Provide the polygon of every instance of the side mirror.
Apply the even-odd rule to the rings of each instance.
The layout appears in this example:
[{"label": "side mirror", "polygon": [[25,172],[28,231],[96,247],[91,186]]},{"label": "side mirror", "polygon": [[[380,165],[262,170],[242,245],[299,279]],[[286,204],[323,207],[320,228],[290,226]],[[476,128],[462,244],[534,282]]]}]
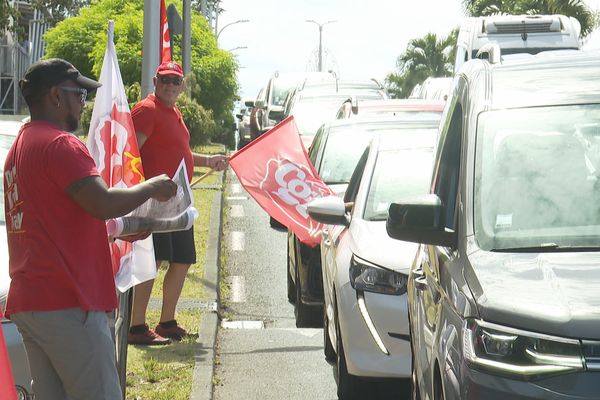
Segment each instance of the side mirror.
[{"label": "side mirror", "polygon": [[268,117],[269,119],[277,121],[277,123],[281,122],[284,119],[285,115],[284,111],[282,109],[281,111],[277,110],[273,110],[269,112],[269,116]]},{"label": "side mirror", "polygon": [[254,107],[255,103],[255,101],[253,100],[248,100],[250,101],[245,101],[244,103],[246,107]]},{"label": "side mirror", "polygon": [[445,208],[437,195],[432,194],[416,200],[404,202],[400,204],[394,203],[390,205],[386,227],[388,235],[395,239],[412,242],[456,248],[457,238],[456,232],[446,231],[443,220]]},{"label": "side mirror", "polygon": [[346,215],[346,208],[343,199],[337,196],[326,196],[328,197],[319,198],[312,201],[308,204],[307,208],[309,216],[316,221],[324,224],[339,225],[347,226],[349,221]]},{"label": "side mirror", "polygon": [[244,119],[243,118],[243,114],[239,113],[235,115],[237,116],[236,117],[240,120]]}]

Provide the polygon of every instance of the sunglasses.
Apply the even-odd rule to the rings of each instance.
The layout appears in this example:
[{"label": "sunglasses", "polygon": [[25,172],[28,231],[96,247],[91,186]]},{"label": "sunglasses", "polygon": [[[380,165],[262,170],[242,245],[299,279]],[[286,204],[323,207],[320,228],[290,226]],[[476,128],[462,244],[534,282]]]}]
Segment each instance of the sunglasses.
[{"label": "sunglasses", "polygon": [[159,78],[159,79],[162,84],[172,84],[177,86],[181,85],[183,81],[183,77],[171,76],[165,76],[161,75],[157,77]]},{"label": "sunglasses", "polygon": [[87,97],[87,90],[83,88],[72,87],[66,86],[59,86],[59,89],[64,90],[62,91],[77,93],[80,95],[80,101],[82,105],[85,104]]}]

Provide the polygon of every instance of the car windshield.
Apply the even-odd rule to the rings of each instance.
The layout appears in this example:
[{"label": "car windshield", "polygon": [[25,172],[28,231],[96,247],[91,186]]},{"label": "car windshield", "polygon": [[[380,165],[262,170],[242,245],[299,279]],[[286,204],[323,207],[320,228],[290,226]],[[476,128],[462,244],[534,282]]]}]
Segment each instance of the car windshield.
[{"label": "car windshield", "polygon": [[480,115],[477,129],[475,175],[474,207],[475,237],[481,248],[487,250],[496,250],[526,248],[555,249],[577,247],[598,247],[600,230],[600,104],[513,109],[485,112]]},{"label": "car windshield", "polygon": [[279,79],[273,85],[271,101],[273,105],[278,106],[283,106],[286,98],[288,94],[296,85],[296,81],[283,81]]},{"label": "car windshield", "polygon": [[431,176],[431,171],[433,159],[433,148],[428,146],[423,148],[414,148],[390,151],[379,152],[372,175],[363,218],[370,221],[387,219],[389,205],[393,202],[397,202],[404,198],[413,198],[428,193]]},{"label": "car windshield", "polygon": [[[4,177],[4,165],[7,154],[12,144],[15,139],[15,136],[9,135],[0,134],[0,172]],[[0,223],[5,225],[4,200],[4,185],[0,185],[0,204],[1,202]]]},{"label": "car windshield", "polygon": [[347,127],[344,129],[332,130],[327,137],[321,163],[318,171],[321,178],[326,184],[337,184],[348,183],[359,159],[368,144],[373,137],[371,132]]},{"label": "car windshield", "polygon": [[335,100],[336,101],[309,101],[297,103],[292,112],[299,131],[301,135],[314,136],[321,125],[330,120],[335,118],[336,111],[339,106],[339,101]]}]

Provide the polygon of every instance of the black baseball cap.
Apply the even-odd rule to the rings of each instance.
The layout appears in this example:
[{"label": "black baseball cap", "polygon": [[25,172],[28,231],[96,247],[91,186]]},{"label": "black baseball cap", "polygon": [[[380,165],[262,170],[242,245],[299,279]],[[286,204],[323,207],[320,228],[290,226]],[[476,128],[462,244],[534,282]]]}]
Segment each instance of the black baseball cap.
[{"label": "black baseball cap", "polygon": [[62,59],[55,58],[40,60],[31,65],[19,83],[20,90],[25,98],[33,96],[37,94],[41,94],[53,86],[55,86],[67,80],[72,80],[89,92],[93,92],[103,84],[84,76],[70,63]]}]

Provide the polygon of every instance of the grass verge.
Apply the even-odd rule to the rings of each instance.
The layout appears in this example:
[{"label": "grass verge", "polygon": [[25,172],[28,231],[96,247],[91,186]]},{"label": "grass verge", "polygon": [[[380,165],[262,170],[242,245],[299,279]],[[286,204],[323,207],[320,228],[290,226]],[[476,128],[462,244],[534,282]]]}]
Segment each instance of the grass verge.
[{"label": "grass verge", "polygon": [[[203,311],[196,309],[178,309],[176,317],[179,323],[193,334],[181,342],[165,346],[152,347],[148,346],[128,346],[126,399],[131,400],[188,400],[191,393],[196,347],[197,331]],[[194,205],[200,214],[194,225],[197,262],[191,266],[181,295],[180,300],[203,300],[205,295],[203,282],[206,248],[212,203],[215,191],[222,188],[194,188]],[[159,269],[150,301],[162,299],[162,286],[166,269],[166,264]],[[194,149],[195,152],[207,154],[221,153],[224,148],[220,145],[210,145]],[[147,323],[151,328],[159,322],[160,310],[148,308]],[[209,175],[200,185],[214,185],[219,183],[218,175]],[[195,168],[193,180],[208,171],[203,168]]]}]

